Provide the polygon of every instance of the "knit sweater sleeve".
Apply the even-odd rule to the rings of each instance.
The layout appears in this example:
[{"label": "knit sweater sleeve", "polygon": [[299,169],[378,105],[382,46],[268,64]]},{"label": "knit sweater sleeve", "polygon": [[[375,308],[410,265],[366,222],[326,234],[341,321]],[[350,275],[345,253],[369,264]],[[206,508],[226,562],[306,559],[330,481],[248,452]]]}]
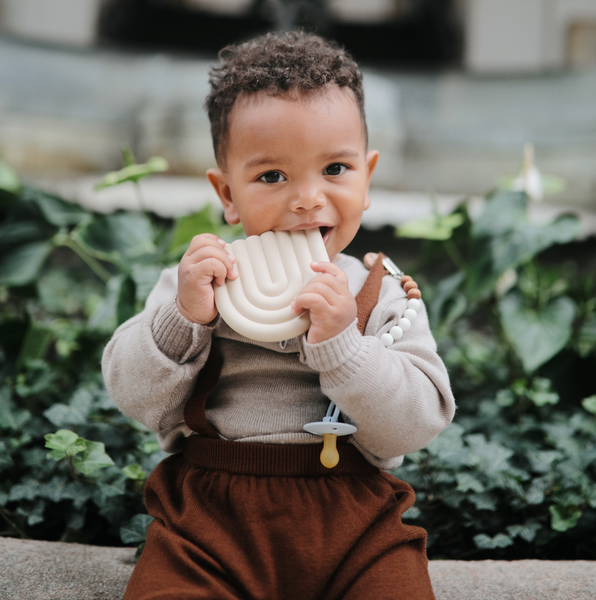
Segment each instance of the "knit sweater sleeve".
[{"label": "knit sweater sleeve", "polygon": [[389,331],[403,315],[407,300],[406,294],[395,279],[385,276],[379,301],[371,315],[363,337],[358,330],[356,321],[336,337],[318,344],[303,343],[304,359],[307,365],[319,372],[322,390],[358,428],[352,441],[371,463],[386,469],[393,468],[401,464],[403,455],[427,446],[453,419],[455,405],[446,369],[436,351],[436,344],[431,334],[424,304],[420,309],[411,329],[389,347],[385,347],[379,339],[382,334]]},{"label": "knit sweater sleeve", "polygon": [[182,439],[189,435],[190,431],[184,423],[183,414],[184,406],[192,390],[198,373],[206,361],[211,346],[213,325],[204,326],[189,322],[178,312],[175,301],[177,286],[177,267],[163,271],[142,312],[120,326],[104,350],[102,361],[102,370],[107,389],[117,406],[122,412],[146,425],[149,429],[158,433],[158,438],[163,449],[171,452],[178,451]]}]

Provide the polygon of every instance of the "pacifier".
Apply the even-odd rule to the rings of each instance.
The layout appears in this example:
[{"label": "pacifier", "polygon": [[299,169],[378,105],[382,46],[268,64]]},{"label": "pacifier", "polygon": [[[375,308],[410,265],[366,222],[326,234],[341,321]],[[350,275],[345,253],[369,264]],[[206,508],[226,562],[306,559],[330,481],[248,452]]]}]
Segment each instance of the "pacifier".
[{"label": "pacifier", "polygon": [[358,429],[353,425],[338,421],[340,410],[332,401],[328,408],[326,415],[321,422],[312,422],[302,426],[306,431],[313,434],[323,436],[323,449],[320,456],[321,463],[327,468],[331,469],[337,465],[340,457],[336,446],[337,436],[349,435],[355,433]]}]

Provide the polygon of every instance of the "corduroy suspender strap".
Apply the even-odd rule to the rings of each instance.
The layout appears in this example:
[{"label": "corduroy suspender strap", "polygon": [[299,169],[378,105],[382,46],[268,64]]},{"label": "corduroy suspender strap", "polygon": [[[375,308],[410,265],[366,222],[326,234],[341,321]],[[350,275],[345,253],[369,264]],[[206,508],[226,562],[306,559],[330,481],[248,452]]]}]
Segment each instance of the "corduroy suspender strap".
[{"label": "corduroy suspender strap", "polygon": [[363,286],[356,296],[358,325],[359,332],[363,335],[370,316],[373,310],[377,304],[381,289],[383,277],[389,273],[384,267],[382,261],[386,256],[380,252],[376,261],[371,269],[367,278]]},{"label": "corduroy suspender strap", "polygon": [[[222,361],[212,340],[211,349],[206,363],[199,374],[193,393],[187,402],[184,411],[184,418],[188,427],[197,433],[204,436],[219,439],[219,435],[207,421],[205,415],[206,402],[209,395],[215,388],[218,382],[222,366]],[[378,301],[383,278],[388,272],[382,264],[384,254],[380,253],[363,286],[355,298],[357,305],[358,330],[363,334],[371,314]]]}]

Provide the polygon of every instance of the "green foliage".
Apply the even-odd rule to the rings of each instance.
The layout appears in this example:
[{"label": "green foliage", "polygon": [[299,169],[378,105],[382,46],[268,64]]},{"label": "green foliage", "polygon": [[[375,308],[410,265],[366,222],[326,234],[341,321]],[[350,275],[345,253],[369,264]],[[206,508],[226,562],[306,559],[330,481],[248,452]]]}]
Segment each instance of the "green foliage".
[{"label": "green foliage", "polygon": [[[145,176],[159,172],[163,172],[168,170],[169,166],[168,162],[164,159],[160,157],[151,157],[145,164],[129,164],[117,171],[108,173],[104,177],[95,187],[96,190],[99,190],[126,182],[131,182],[136,183]],[[134,157],[131,159],[134,161]]]},{"label": "green foliage", "polygon": [[451,238],[454,229],[460,226],[464,221],[464,216],[460,214],[455,213],[445,216],[436,215],[433,219],[423,219],[412,221],[398,228],[396,234],[402,237],[419,238],[434,240],[446,240]]},{"label": "green foliage", "polygon": [[[111,545],[143,542],[149,519],[143,504],[144,481],[165,455],[159,448],[154,434],[119,412],[104,387],[100,369],[101,353],[116,327],[140,310],[164,267],[175,265],[181,253],[179,246],[198,234],[208,231],[232,238],[238,232],[222,226],[220,215],[210,208],[173,222],[148,213],[118,212],[108,215],[96,214],[56,196],[21,184],[4,163],[0,163],[0,535]],[[183,227],[185,238],[173,245],[174,233]],[[134,164],[134,157],[128,156],[128,167]]]},{"label": "green foliage", "polygon": [[[595,291],[594,266],[573,259],[582,246],[572,242],[578,231],[577,218],[567,215],[541,226],[528,222],[526,196],[521,192],[500,192],[489,196],[481,214],[472,222],[464,204],[453,213],[464,217],[449,239],[441,240],[429,234],[420,260],[411,273],[421,285],[439,350],[449,369],[458,407],[454,423],[426,448],[408,456],[395,474],[413,485],[418,499],[405,516],[407,522],[427,528],[429,556],[447,558],[540,559],[596,558],[596,380],[593,375],[596,366]],[[593,239],[583,243],[593,250]]]},{"label": "green foliage", "polygon": [[[427,238],[419,263],[411,272],[420,283],[439,350],[449,369],[458,407],[455,422],[425,449],[409,455],[395,475],[410,482],[417,492],[416,504],[405,516],[408,523],[424,526],[429,532],[429,555],[447,558],[596,558],[596,382],[593,376],[596,357],[596,295],[593,260],[574,260],[582,246],[573,242],[579,223],[569,215],[541,227],[527,221],[527,196],[516,191],[489,195],[484,211],[472,222],[464,203],[451,214],[401,231]],[[105,389],[99,368],[102,350],[117,326],[140,310],[163,268],[176,263],[194,235],[209,231],[231,241],[240,231],[225,225],[211,207],[172,222],[146,212],[99,215],[10,178],[0,164],[0,535],[112,545],[143,543],[150,520],[143,506],[143,483],[164,456],[153,434],[118,411]],[[129,152],[125,157],[126,167],[136,164]]]}]

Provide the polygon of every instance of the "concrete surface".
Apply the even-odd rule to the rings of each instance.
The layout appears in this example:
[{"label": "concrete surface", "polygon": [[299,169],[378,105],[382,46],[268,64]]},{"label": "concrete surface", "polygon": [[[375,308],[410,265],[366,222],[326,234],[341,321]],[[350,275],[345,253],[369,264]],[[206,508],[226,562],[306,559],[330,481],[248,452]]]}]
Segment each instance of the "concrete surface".
[{"label": "concrete surface", "polygon": [[[121,598],[134,565],[134,549],[97,547],[71,544],[0,538],[0,599],[5,600],[117,600]],[[596,562],[582,561],[547,561],[528,560],[511,562],[499,561],[430,561],[430,573],[437,600],[594,600],[596,596]]]},{"label": "concrete surface", "polygon": [[[501,178],[518,175],[524,142],[534,142],[537,166],[544,172],[564,177],[567,190],[546,198],[547,202],[594,209],[596,202],[596,69],[558,71],[529,77],[513,76],[481,76],[453,70],[434,73],[408,73],[373,65],[363,65],[370,146],[382,153],[372,182],[378,187],[425,192],[484,194]],[[97,48],[80,51],[57,46],[28,44],[0,35],[0,146],[5,159],[20,172],[53,174],[101,172],[120,166],[122,144],[129,143],[141,161],[156,153],[169,159],[174,174],[203,175],[214,163],[207,117],[202,106],[208,90],[207,74],[213,58],[157,53],[146,53]]]}]

